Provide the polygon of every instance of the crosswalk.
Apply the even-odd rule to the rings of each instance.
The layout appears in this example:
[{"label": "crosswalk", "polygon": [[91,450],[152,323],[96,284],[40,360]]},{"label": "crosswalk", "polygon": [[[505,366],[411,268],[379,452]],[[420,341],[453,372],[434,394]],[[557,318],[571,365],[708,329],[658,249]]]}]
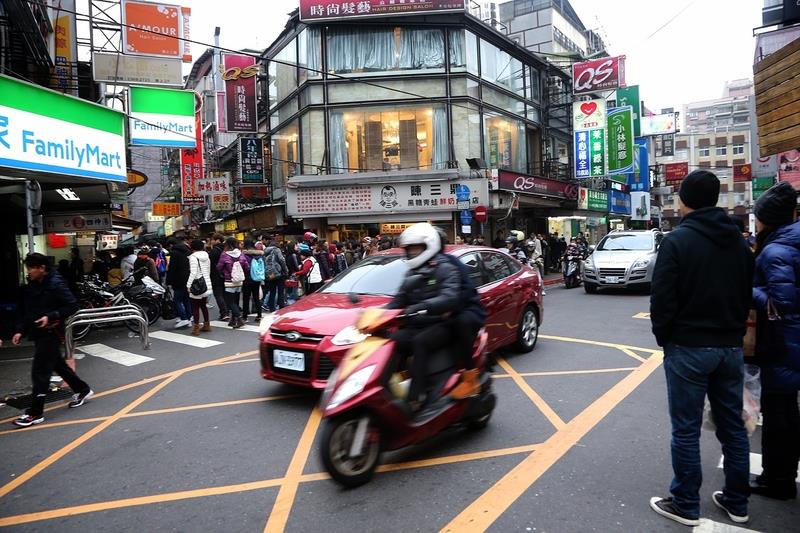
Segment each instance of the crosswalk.
[{"label": "crosswalk", "polygon": [[[750,453],[750,473],[753,475],[760,475],[762,472],[762,455],[757,453]],[[724,460],[724,455],[722,455],[718,463],[717,467],[721,469],[723,468]],[[800,475],[796,478],[797,483],[800,483]]]}]

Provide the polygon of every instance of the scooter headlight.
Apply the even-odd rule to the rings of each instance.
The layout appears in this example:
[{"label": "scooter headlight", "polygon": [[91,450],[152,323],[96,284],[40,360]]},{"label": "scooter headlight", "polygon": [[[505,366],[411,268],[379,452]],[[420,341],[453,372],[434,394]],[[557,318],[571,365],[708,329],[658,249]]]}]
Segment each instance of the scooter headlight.
[{"label": "scooter headlight", "polygon": [[377,365],[370,365],[359,370],[354,373],[345,380],[343,384],[339,387],[326,407],[326,409],[334,409],[346,401],[363,391],[364,388],[374,371]]},{"label": "scooter headlight", "polygon": [[369,335],[361,332],[354,326],[347,326],[334,336],[331,340],[332,344],[339,346],[344,346],[358,343],[366,339]]}]

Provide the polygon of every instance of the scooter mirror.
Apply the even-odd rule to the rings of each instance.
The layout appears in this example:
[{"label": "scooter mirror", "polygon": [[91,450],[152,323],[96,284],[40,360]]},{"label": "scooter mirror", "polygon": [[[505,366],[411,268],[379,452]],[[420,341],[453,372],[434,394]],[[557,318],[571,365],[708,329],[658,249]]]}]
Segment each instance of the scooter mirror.
[{"label": "scooter mirror", "polygon": [[358,294],[353,292],[348,293],[348,298],[351,304],[355,305],[359,303],[360,302],[360,298]]}]

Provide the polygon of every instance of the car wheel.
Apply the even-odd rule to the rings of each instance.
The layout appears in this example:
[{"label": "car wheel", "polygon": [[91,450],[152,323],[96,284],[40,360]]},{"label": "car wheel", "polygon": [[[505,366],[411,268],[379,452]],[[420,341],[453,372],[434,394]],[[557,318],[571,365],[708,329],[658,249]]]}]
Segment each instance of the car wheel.
[{"label": "car wheel", "polygon": [[[381,442],[379,429],[374,424],[370,416],[363,414],[348,415],[326,420],[323,426],[320,451],[322,461],[326,469],[333,479],[342,485],[349,488],[360,486],[368,482],[372,477],[379,461]],[[351,456],[351,449],[360,425],[366,419],[366,431],[365,440],[360,454],[356,456]]]},{"label": "car wheel", "polygon": [[597,285],[592,283],[585,282],[584,285],[585,292],[588,294],[596,294],[598,289]]},{"label": "car wheel", "polygon": [[524,310],[518,325],[516,348],[523,353],[527,353],[533,350],[538,340],[539,332],[539,319],[534,307],[530,305]]}]

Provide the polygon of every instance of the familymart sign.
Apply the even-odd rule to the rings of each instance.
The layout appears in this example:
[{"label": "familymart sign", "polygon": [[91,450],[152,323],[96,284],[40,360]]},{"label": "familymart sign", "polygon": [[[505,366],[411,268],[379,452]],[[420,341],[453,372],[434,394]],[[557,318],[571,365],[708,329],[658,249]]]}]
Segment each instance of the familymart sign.
[{"label": "familymart sign", "polygon": [[195,115],[195,100],[193,91],[133,86],[129,92],[129,128],[131,145],[166,147],[175,148],[196,148]]},{"label": "familymart sign", "polygon": [[117,111],[5,76],[0,74],[0,172],[15,176],[27,177],[31,173],[56,176],[70,176],[110,180],[123,182],[127,181],[126,148],[124,130],[124,115]]}]

